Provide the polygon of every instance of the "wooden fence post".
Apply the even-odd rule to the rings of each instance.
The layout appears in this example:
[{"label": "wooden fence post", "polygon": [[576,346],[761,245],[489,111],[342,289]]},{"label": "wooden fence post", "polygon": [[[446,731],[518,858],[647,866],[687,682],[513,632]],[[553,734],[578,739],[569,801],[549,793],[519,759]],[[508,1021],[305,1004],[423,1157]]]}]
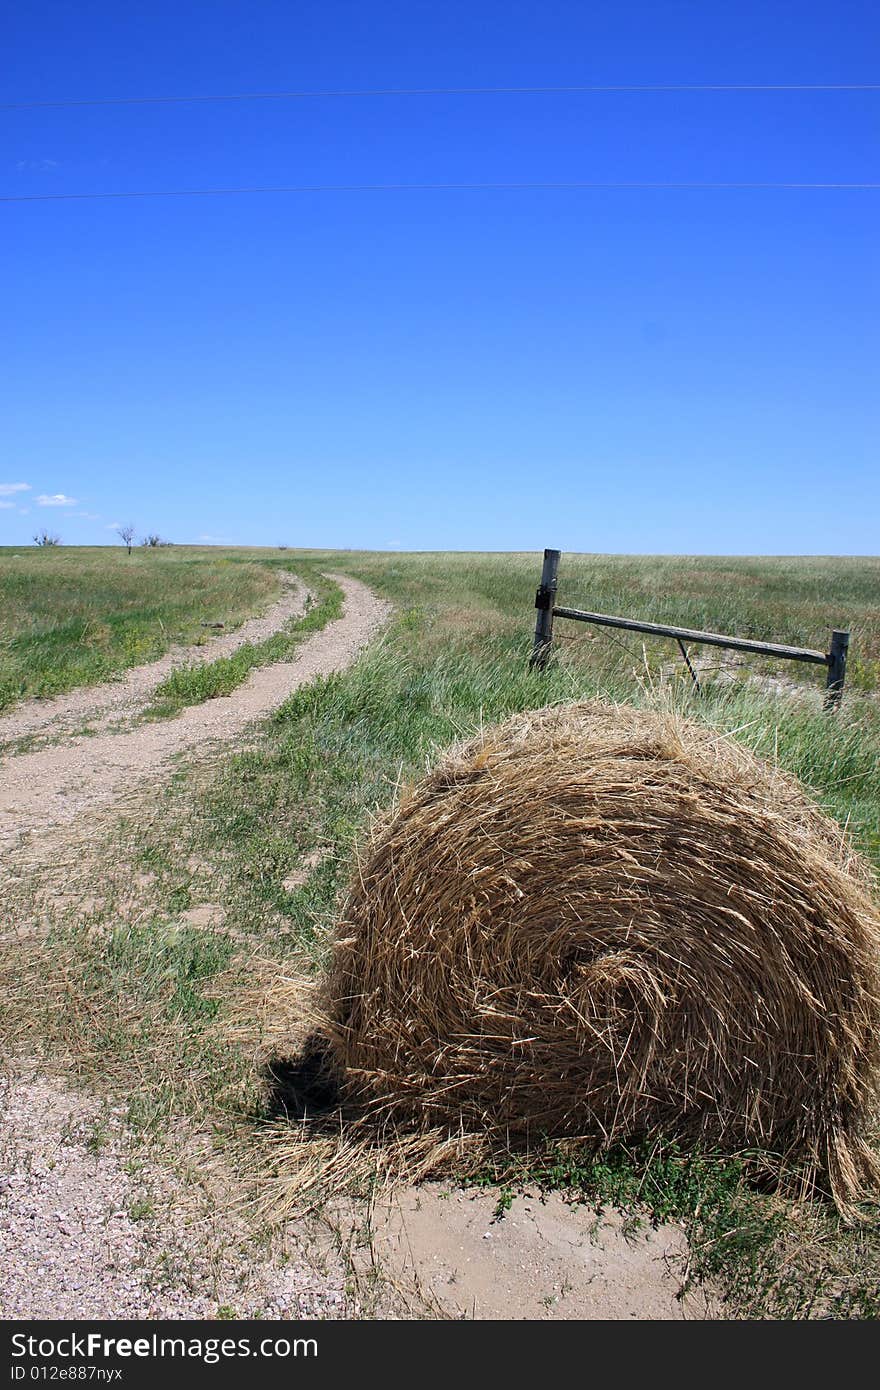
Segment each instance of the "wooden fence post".
[{"label": "wooden fence post", "polygon": [[847,655],[850,636],[848,631],[833,630],[829,658],[825,700],[824,704],[827,711],[838,707],[841,700],[845,679]]},{"label": "wooden fence post", "polygon": [[537,614],[533,651],[530,663],[531,668],[542,670],[546,667],[549,659],[552,640],[553,622],[553,609],[556,597],[558,568],[561,554],[560,550],[544,549],[541,585],[537,591],[535,603]]}]

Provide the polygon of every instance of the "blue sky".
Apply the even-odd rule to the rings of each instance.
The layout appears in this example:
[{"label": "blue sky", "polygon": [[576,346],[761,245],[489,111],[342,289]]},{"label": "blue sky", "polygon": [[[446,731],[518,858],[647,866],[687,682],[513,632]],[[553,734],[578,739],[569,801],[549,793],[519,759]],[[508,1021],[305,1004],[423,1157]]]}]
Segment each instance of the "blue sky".
[{"label": "blue sky", "polygon": [[[341,192],[118,201],[0,203],[0,543],[22,544],[44,525],[70,543],[113,543],[116,521],[175,540],[360,547],[755,553],[876,553],[880,500],[878,454],[878,190],[621,190]],[[493,96],[351,97],[241,103],[20,109],[0,111],[0,193],[8,195],[255,185],[512,181],[877,181],[880,92],[668,92]],[[31,3],[5,18],[4,102],[283,90],[617,84],[854,84],[880,81],[880,18],[871,3],[594,3],[235,3]]]}]

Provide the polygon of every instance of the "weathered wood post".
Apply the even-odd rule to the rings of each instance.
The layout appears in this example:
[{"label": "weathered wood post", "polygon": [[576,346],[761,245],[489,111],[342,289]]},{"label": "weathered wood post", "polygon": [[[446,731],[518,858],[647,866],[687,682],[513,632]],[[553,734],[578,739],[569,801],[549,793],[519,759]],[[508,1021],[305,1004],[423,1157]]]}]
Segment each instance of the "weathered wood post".
[{"label": "weathered wood post", "polygon": [[542,670],[547,666],[552,641],[553,621],[553,609],[556,597],[558,568],[561,554],[559,550],[545,549],[540,586],[537,591],[535,603],[537,614],[533,651],[530,663],[531,668]]},{"label": "weathered wood post", "polygon": [[830,649],[824,706],[826,710],[833,710],[839,706],[845,681],[847,654],[851,634],[847,631],[833,630]]}]

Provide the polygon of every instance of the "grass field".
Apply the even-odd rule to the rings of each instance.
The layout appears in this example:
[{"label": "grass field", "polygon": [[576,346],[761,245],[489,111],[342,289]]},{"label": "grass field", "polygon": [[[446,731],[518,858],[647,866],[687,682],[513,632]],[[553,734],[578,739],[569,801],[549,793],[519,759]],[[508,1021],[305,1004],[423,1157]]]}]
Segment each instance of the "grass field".
[{"label": "grass field", "polygon": [[[316,578],[321,564],[361,577],[411,612],[421,606],[443,612],[442,640],[459,641],[488,624],[493,638],[524,634],[540,567],[535,555],[400,554],[358,552],[278,552],[192,548],[137,549],[128,557],[123,548],[0,549],[0,708],[31,695],[45,696],[107,679],[127,667],[159,657],[172,644],[205,641],[206,621],[233,626],[268,604],[278,593],[277,570],[286,567]],[[880,562],[874,559],[565,556],[560,575],[560,602],[662,621],[826,648],[830,628],[845,624],[854,632],[848,680],[854,689],[876,689],[880,679]],[[589,631],[559,624],[562,644]],[[613,640],[606,633],[596,647],[604,666]],[[213,691],[208,682],[201,699],[231,688],[228,673]],[[653,653],[670,657],[673,649],[654,644]],[[785,673],[797,679],[803,671],[790,665]]]},{"label": "grass field", "polygon": [[[252,1129],[260,1094],[245,1017],[254,1009],[251,987],[280,967],[318,968],[358,841],[373,810],[391,803],[402,780],[419,776],[442,747],[515,710],[596,694],[683,710],[733,735],[802,778],[880,868],[880,705],[874,695],[880,658],[880,564],[879,560],[563,557],[559,601],[606,611],[826,648],[831,626],[852,628],[851,685],[838,715],[822,713],[820,669],[736,665],[696,700],[671,647],[561,624],[557,659],[545,674],[527,670],[540,559],[533,555],[423,555],[311,552],[284,555],[239,551],[181,558],[194,576],[229,575],[229,595],[253,582],[261,559],[305,574],[325,569],[360,577],[396,604],[387,632],[351,670],[297,691],[244,750],[192,776],[181,771],[143,816],[133,813],[107,854],[102,903],[85,916],[59,911],[39,976],[57,983],[44,1008],[29,996],[18,1025],[69,1056],[87,1079],[129,1099],[131,1120],[146,1133],[162,1133],[174,1116],[240,1142]],[[682,1220],[692,1241],[694,1277],[713,1276],[739,1312],[780,1316],[877,1316],[880,1281],[880,1225],[846,1230],[825,1201],[796,1202],[752,1186],[748,1159],[653,1150],[579,1161],[550,1152],[534,1158],[528,1176],[594,1200],[617,1201],[646,1216]],[[181,914],[201,903],[223,904],[223,931],[188,926]],[[89,559],[108,608],[124,557],[115,556],[100,584],[101,559]],[[147,906],[131,909],[131,863],[148,878]],[[485,1175],[505,1194],[524,1174],[504,1167]],[[289,882],[312,853],[316,862],[300,883]],[[771,673],[792,683],[767,686]]]}]

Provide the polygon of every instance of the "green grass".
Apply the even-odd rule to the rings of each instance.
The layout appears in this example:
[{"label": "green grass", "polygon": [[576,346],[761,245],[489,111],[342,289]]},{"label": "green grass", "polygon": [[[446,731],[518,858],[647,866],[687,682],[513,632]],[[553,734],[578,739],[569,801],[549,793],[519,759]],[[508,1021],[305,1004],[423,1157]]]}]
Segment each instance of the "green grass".
[{"label": "green grass", "polygon": [[[65,962],[64,1010],[51,992],[39,1026],[77,1057],[88,1074],[129,1088],[132,1122],[160,1130],[173,1113],[210,1127],[248,1127],[258,1093],[250,1046],[233,1042],[228,1020],[246,1010],[254,963],[320,967],[358,844],[372,812],[391,803],[401,780],[418,777],[445,745],[517,710],[592,695],[686,710],[798,775],[880,867],[880,704],[872,693],[880,645],[880,562],[873,560],[728,560],[563,556],[559,600],[602,610],[825,647],[831,626],[849,626],[864,677],[850,687],[837,716],[821,712],[819,670],[782,670],[803,684],[803,694],[771,694],[747,675],[781,671],[756,662],[696,700],[686,679],[666,668],[676,657],[668,644],[613,641],[603,633],[559,624],[558,654],[546,674],[527,669],[539,564],[537,556],[423,556],[309,552],[284,559],[309,578],[319,567],[361,577],[398,606],[388,633],[352,669],[296,691],[246,748],[196,777],[180,772],[148,819],[123,829],[115,869],[108,851],[107,872],[127,884],[133,865],[152,874],[150,925],[103,935],[67,921],[56,929],[41,979]],[[527,1170],[500,1168],[486,1175],[504,1196],[524,1180],[567,1192],[574,1199],[621,1205],[637,1220],[680,1220],[691,1239],[691,1277],[715,1281],[733,1308],[750,1316],[876,1317],[880,1269],[880,1226],[847,1230],[823,1200],[794,1202],[756,1186],[750,1157],[683,1153],[671,1148],[593,1156],[549,1152],[532,1158]],[[175,925],[175,915],[200,900],[223,903],[226,927],[209,935]],[[323,855],[301,885],[286,889],[283,882],[317,846]],[[104,919],[113,922],[112,896]]]},{"label": "green grass", "polygon": [[256,563],[252,555],[180,548],[160,549],[137,548],[129,558],[123,548],[61,548],[26,550],[0,549],[0,711],[27,697],[46,697],[109,679],[127,668],[159,658],[173,643],[191,644],[209,640],[210,630],[201,624],[220,622],[231,628],[269,605],[279,595],[278,577],[269,563]]},{"label": "green grass", "polygon": [[[563,554],[559,574],[559,604],[646,619],[826,649],[832,627],[851,629],[853,662],[871,668],[880,661],[880,558],[603,556]],[[533,554],[424,553],[415,555],[362,552],[337,554],[311,551],[301,553],[312,558],[326,557],[332,568],[359,576],[408,609],[423,608],[431,628],[442,614],[439,630],[448,638],[458,621],[463,642],[480,627],[508,634],[527,632],[540,570],[540,557]],[[559,636],[609,644],[622,636],[559,622]],[[678,653],[668,641],[660,649],[674,659]],[[796,676],[802,669],[789,663],[782,673]],[[641,649],[641,638],[630,642],[637,655]]]},{"label": "green grass", "polygon": [[[668,646],[644,657],[598,635],[575,646],[559,644],[559,658],[545,674],[529,671],[535,557],[332,557],[333,567],[360,575],[398,603],[397,617],[385,641],[350,671],[297,691],[275,715],[259,748],[229,761],[205,796],[206,821],[243,867],[265,860],[273,870],[307,846],[309,836],[336,844],[343,862],[370,806],[387,804],[399,776],[414,777],[439,749],[512,712],[595,693],[648,704],[661,700],[731,732],[761,755],[777,760],[811,786],[826,807],[847,824],[868,852],[880,857],[880,710],[876,701],[850,690],[837,717],[820,710],[821,678],[812,677],[813,699],[772,696],[745,678],[726,687],[708,684],[703,699],[694,699],[687,679],[673,678],[658,689],[659,666],[670,658]],[[833,595],[836,574],[844,597],[813,604],[797,593],[797,567],[786,561],[785,584],[802,616],[796,624],[754,623],[761,633],[822,644],[826,612],[849,608],[854,628],[873,640],[880,565],[867,561],[871,584],[855,572],[854,562],[828,562],[820,589]],[[698,599],[688,586],[699,583],[710,562],[683,564],[677,608],[669,595],[672,567],[668,566],[658,610],[645,603],[644,616],[693,620]],[[596,606],[634,611],[633,594],[621,591],[619,573],[625,570],[630,588],[653,561],[612,561],[613,594],[596,582],[590,593]],[[703,606],[703,621],[742,630],[731,612],[737,565],[727,561],[735,573],[722,588],[718,607]],[[775,592],[781,582],[776,561],[768,561],[767,587]],[[275,873],[257,876],[271,897]]]}]

